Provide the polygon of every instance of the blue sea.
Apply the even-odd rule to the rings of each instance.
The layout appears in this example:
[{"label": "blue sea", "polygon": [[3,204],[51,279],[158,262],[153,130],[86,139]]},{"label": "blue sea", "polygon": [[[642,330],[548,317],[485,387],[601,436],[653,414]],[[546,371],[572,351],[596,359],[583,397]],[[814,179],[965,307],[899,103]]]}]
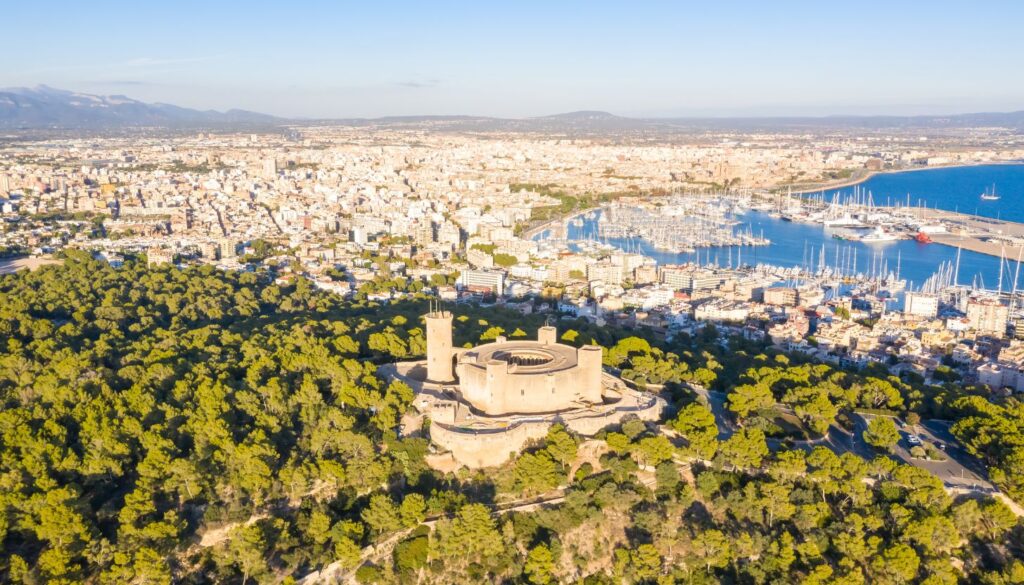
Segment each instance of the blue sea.
[{"label": "blue sea", "polygon": [[[823,191],[826,201],[830,201],[835,193],[841,198],[853,194],[855,187],[862,193],[871,193],[875,205],[906,205],[908,201],[914,206],[918,205],[1024,223],[1024,164],[1000,164],[960,167],[952,167],[893,173],[878,174],[856,186]],[[994,187],[1001,199],[997,201],[980,200],[980,195]]]},{"label": "blue sea", "polygon": [[[750,211],[734,218],[743,223],[738,229],[749,229],[756,235],[762,234],[773,242],[769,246],[704,248],[689,254],[675,254],[656,251],[644,240],[607,239],[609,244],[653,257],[660,264],[676,264],[689,262],[716,263],[722,266],[735,265],[742,259],[743,264],[763,263],[784,266],[818,266],[822,253],[827,266],[836,266],[837,251],[841,266],[852,266],[856,256],[856,272],[870,273],[884,263],[892,273],[899,267],[900,276],[916,289],[935,272],[942,262],[956,263],[957,249],[937,244],[921,244],[909,239],[876,245],[833,239],[833,232],[819,225],[787,222],[762,212]],[[909,193],[911,204],[925,203],[930,207],[978,214],[1024,222],[1024,164],[957,167],[876,175],[858,186],[860,190],[872,193],[875,204],[906,203]],[[960,257],[958,282],[996,289],[999,277],[999,258],[963,250]],[[583,226],[569,226],[569,240],[597,239],[597,218],[585,221]],[[1003,290],[1011,290],[1017,263],[1008,261],[1004,263]],[[999,202],[980,201],[979,195],[994,184],[1001,197]],[[854,187],[825,191],[826,200],[830,200],[833,193],[852,194]],[[1024,287],[1023,274],[1017,288]]]}]

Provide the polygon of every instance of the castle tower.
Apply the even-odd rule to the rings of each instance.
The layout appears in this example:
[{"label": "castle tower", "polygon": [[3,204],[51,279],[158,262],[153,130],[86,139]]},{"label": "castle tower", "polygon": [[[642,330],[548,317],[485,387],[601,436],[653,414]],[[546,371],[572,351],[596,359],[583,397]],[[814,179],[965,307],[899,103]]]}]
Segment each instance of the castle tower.
[{"label": "castle tower", "polygon": [[594,345],[585,345],[577,350],[577,360],[580,376],[579,383],[581,399],[585,402],[597,404],[602,402],[602,347]]},{"label": "castle tower", "polygon": [[546,325],[548,326],[543,326],[538,329],[538,342],[545,345],[552,345],[557,343],[557,329],[553,326]]},{"label": "castle tower", "polygon": [[425,314],[426,326],[427,358],[427,379],[432,382],[446,383],[454,381],[452,366],[452,329],[453,317],[451,312],[440,310]]}]

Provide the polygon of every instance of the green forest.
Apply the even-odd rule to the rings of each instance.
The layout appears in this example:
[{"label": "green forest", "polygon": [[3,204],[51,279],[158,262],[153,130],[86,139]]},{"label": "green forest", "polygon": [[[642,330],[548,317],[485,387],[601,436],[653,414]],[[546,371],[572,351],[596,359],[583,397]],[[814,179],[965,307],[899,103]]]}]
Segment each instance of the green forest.
[{"label": "green forest", "polygon": [[[369,583],[603,583],[1024,584],[1024,527],[1009,506],[994,497],[950,495],[936,476],[888,457],[881,438],[874,459],[796,445],[802,438],[818,436],[834,424],[846,427],[854,410],[956,420],[952,432],[989,467],[992,480],[1018,502],[1024,501],[1024,405],[1013,399],[996,401],[977,388],[891,376],[881,366],[855,372],[799,359],[748,341],[722,338],[713,328],[665,342],[647,334],[564,318],[559,324],[561,340],[570,344],[597,343],[605,347],[605,365],[638,386],[663,393],[671,406],[660,426],[632,420],[587,439],[558,426],[502,469],[442,474],[426,466],[429,446],[424,438],[399,438],[395,429],[415,398],[409,386],[378,377],[377,365],[424,355],[425,283],[400,283],[412,296],[390,304],[371,303],[363,293],[349,300],[319,291],[303,278],[281,287],[264,274],[220,271],[210,267],[149,267],[138,257],[117,270],[83,252],[67,252],[63,265],[0,277],[0,583],[293,583],[311,575]],[[531,337],[546,318],[489,306],[454,306],[459,345],[503,335]],[[713,414],[691,389],[693,383],[728,395],[727,410],[738,432],[721,441]]]}]

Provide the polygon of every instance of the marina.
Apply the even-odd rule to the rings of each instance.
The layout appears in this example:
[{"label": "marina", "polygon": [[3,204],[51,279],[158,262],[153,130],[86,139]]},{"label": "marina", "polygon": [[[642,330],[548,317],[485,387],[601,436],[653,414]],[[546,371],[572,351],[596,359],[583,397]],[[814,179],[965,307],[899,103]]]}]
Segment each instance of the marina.
[{"label": "marina", "polygon": [[[952,271],[951,284],[996,290],[1002,284],[1007,292],[1015,287],[1013,280],[1019,280],[1019,272],[1016,268],[1020,248],[1006,247],[1001,258],[993,243],[950,233],[928,233],[916,238],[909,235],[896,239],[865,238],[847,239],[851,231],[871,235],[867,231],[784,219],[775,213],[757,209],[738,211],[732,217],[737,231],[761,235],[767,243],[759,246],[727,245],[671,251],[662,250],[642,236],[619,234],[600,226],[610,223],[603,209],[572,217],[560,225],[562,231],[547,229],[536,236],[537,240],[553,239],[595,250],[618,250],[642,254],[662,265],[681,264],[697,264],[723,267],[760,269],[776,273],[783,279],[819,275],[842,280],[877,280],[902,281],[907,289],[917,289],[941,270]],[[984,223],[985,219],[970,219],[935,210],[921,211],[923,221],[946,220]],[[1024,225],[1012,224],[1013,231],[1024,234]]]},{"label": "marina", "polygon": [[[828,189],[806,194],[810,197],[823,197],[828,200],[837,195],[845,200],[856,193],[869,194],[876,204],[884,207],[903,206],[924,207],[1016,222],[1024,222],[1024,179],[1024,162],[943,167],[910,171],[879,173],[860,183],[836,189]],[[985,199],[980,196],[994,191],[999,199]]]},{"label": "marina", "polygon": [[[747,227],[741,226],[735,215],[744,211],[749,202],[725,197],[684,196],[678,195],[664,200],[659,200],[657,205],[616,204],[605,207],[598,221],[598,235],[603,238],[643,238],[653,249],[665,252],[692,253],[701,248],[729,246],[766,246],[771,242],[762,235],[756,235]],[[573,227],[583,227],[583,221],[577,217]]]}]

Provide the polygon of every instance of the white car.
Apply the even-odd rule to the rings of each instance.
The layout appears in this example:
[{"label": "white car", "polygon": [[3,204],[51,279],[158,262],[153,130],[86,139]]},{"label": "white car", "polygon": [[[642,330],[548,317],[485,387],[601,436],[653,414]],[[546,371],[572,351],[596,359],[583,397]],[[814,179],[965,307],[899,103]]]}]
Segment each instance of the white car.
[{"label": "white car", "polygon": [[907,441],[910,445],[917,446],[922,444],[920,438],[914,435],[909,435],[907,439]]}]

